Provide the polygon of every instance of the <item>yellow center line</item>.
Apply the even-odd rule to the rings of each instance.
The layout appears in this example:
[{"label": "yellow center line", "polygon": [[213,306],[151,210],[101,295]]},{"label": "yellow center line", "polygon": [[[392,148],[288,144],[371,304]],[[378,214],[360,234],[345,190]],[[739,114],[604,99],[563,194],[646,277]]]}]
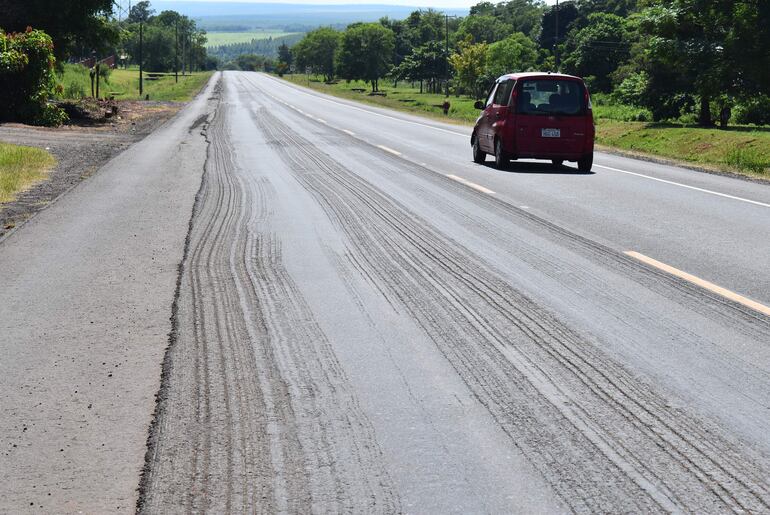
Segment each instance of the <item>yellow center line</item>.
[{"label": "yellow center line", "polygon": [[390,148],[383,145],[377,145],[377,147],[385,151],[395,155],[399,156],[403,155],[399,152],[395,150]]},{"label": "yellow center line", "polygon": [[623,253],[642,262],[680,278],[732,301],[764,314],[770,317],[770,307],[767,306],[700,278],[644,255],[633,251],[626,251]]},{"label": "yellow center line", "polygon": [[482,192],[488,194],[495,194],[495,192],[489,189],[460,177],[455,175],[448,174],[445,176],[455,181]]}]

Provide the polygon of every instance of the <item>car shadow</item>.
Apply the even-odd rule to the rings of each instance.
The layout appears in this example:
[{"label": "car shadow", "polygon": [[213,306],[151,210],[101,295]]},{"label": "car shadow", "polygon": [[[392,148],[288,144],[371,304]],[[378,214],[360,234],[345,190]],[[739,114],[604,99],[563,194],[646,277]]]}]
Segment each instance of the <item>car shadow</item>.
[{"label": "car shadow", "polygon": [[552,175],[556,174],[561,175],[594,175],[595,171],[583,172],[579,171],[576,167],[566,166],[567,165],[555,166],[550,163],[516,162],[512,162],[503,169],[499,170],[495,167],[493,162],[486,162],[483,166],[498,171],[521,174],[548,174]]}]

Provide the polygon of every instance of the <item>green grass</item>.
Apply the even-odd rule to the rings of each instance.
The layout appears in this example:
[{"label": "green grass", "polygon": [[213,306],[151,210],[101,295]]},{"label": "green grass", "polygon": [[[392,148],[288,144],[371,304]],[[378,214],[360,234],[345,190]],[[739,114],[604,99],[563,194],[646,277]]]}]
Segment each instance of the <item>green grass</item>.
[{"label": "green grass", "polygon": [[604,120],[597,120],[597,144],[637,153],[647,154],[723,171],[732,171],[754,176],[770,178],[770,128],[741,127],[724,130],[686,126]]},{"label": "green grass", "polygon": [[[647,123],[633,120],[648,120],[652,117],[647,110],[631,106],[614,104],[607,95],[593,95],[594,113],[597,129],[597,144],[607,147],[635,153],[661,157],[714,170],[735,172],[755,176],[770,178],[770,128],[752,127],[738,127],[727,130],[707,129],[683,125]],[[413,88],[401,82],[395,89],[390,82],[382,81],[380,89],[388,94],[384,97],[369,96],[370,87],[362,82],[340,83],[327,85],[316,77],[296,74],[283,76],[291,82],[336,96],[457,123],[469,124],[475,121],[479,113],[473,106],[474,100],[463,97],[449,97],[451,107],[448,116],[444,116],[440,106],[445,97],[441,95],[419,93],[419,88]],[[352,88],[364,88],[365,92],[355,92]]]},{"label": "green grass", "polygon": [[[144,80],[144,96],[149,94],[150,100],[163,101],[176,101],[183,102],[191,100],[201,89],[211,76],[213,72],[196,72],[191,75],[179,76],[179,82],[175,83],[173,74],[163,75],[158,80]],[[139,73],[137,68],[131,68],[127,70],[117,69],[111,71],[106,81],[102,81],[100,85],[100,96],[105,97],[114,96],[118,100],[139,100]],[[90,79],[88,69],[79,65],[72,65],[66,64],[64,68],[64,73],[59,76],[59,81],[64,90],[64,98],[76,99],[90,95]]]},{"label": "green grass", "polygon": [[0,204],[14,200],[19,192],[23,191],[45,178],[56,162],[52,155],[45,151],[37,148],[14,145],[0,142]]},{"label": "green grass", "polygon": [[248,43],[255,39],[258,40],[271,38],[276,38],[293,34],[293,33],[270,29],[258,29],[253,31],[243,32],[209,32],[206,34],[207,40],[206,47],[209,48],[237,43]]},{"label": "green grass", "polygon": [[[468,123],[474,122],[479,115],[479,111],[473,107],[474,100],[464,97],[449,96],[450,107],[449,116],[444,116],[441,106],[446,97],[442,94],[419,93],[419,86],[413,88],[410,83],[400,82],[398,88],[394,87],[391,81],[381,80],[379,88],[387,96],[370,96],[371,87],[367,83],[360,81],[340,81],[336,84],[325,84],[317,77],[295,74],[282,77],[291,82],[333,95],[381,106],[442,119],[440,120]],[[354,91],[354,89],[363,89],[363,92]]]}]

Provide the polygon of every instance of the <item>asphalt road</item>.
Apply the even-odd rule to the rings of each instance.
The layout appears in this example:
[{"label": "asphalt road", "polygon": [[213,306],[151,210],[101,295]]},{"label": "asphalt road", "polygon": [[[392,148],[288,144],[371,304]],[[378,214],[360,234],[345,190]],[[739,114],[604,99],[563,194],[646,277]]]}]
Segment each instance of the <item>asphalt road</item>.
[{"label": "asphalt road", "polygon": [[[85,298],[108,313],[119,309],[125,277],[112,277],[116,293],[84,281],[91,258],[109,268],[117,253],[138,264],[150,245],[165,245],[164,263],[183,260],[174,294],[172,269],[134,271],[154,288],[135,298],[157,320],[155,340],[162,336],[163,318],[172,315],[171,343],[164,361],[156,423],[151,427],[146,472],[140,484],[139,510],[146,513],[203,511],[440,513],[513,512],[768,512],[770,501],[770,317],[761,313],[770,302],[770,188],[764,185],[600,154],[592,174],[524,162],[503,171],[471,163],[468,129],[322,96],[261,74],[225,72],[217,100],[200,99],[166,127],[168,141],[151,138],[132,156],[118,159],[0,245],[0,284],[13,279],[5,269],[23,270],[24,244],[36,243],[35,275],[0,295],[3,362],[3,392],[24,383],[30,369],[23,346],[35,346],[35,359],[46,359],[55,345],[81,346],[88,319],[58,307],[50,322],[44,295],[59,291],[48,265],[71,251],[76,256],[58,266],[58,277],[70,277],[62,304]],[[113,190],[89,191],[137,162],[178,172],[174,176],[144,170],[142,178],[177,182],[180,189],[137,188],[134,209],[120,213],[134,220],[149,207],[164,210],[166,197],[181,202],[172,218],[158,221],[164,239],[123,243],[104,235],[120,227],[88,223],[63,208],[76,195],[119,195]],[[139,413],[135,421],[109,420],[101,435],[145,432],[151,410],[147,394],[159,383],[160,353],[155,346],[131,372],[141,390],[118,414]],[[2,456],[15,490],[0,489],[0,506],[31,491],[30,472]],[[138,478],[139,445],[120,448],[131,468],[106,461],[102,468],[126,486]],[[87,333],[105,346],[115,338],[138,346],[142,339],[122,332],[128,325]],[[21,390],[2,407],[18,425],[32,408]],[[75,464],[78,475],[59,499],[89,496],[81,481],[94,471]],[[191,123],[210,112],[205,121],[205,165]],[[24,463],[44,480],[43,455],[27,449]],[[77,442],[82,434],[73,424],[58,433]],[[53,412],[46,412],[36,424],[56,424]],[[45,232],[46,217],[58,219],[58,229]],[[179,220],[192,209],[188,235]],[[72,404],[49,390],[66,412]],[[203,176],[196,196],[190,183]],[[42,318],[45,330],[29,331]],[[3,432],[17,427],[3,419]]]}]

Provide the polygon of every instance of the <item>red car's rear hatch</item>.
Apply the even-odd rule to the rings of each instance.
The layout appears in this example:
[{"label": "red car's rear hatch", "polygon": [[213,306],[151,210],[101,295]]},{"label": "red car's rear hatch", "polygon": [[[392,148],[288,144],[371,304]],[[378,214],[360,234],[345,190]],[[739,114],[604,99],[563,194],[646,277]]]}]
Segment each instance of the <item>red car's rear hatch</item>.
[{"label": "red car's rear hatch", "polygon": [[581,155],[590,150],[590,141],[593,137],[591,114],[588,109],[587,95],[585,87],[580,81],[561,78],[524,79],[519,86],[517,98],[517,130],[516,144],[518,157],[559,157],[572,158]]}]

